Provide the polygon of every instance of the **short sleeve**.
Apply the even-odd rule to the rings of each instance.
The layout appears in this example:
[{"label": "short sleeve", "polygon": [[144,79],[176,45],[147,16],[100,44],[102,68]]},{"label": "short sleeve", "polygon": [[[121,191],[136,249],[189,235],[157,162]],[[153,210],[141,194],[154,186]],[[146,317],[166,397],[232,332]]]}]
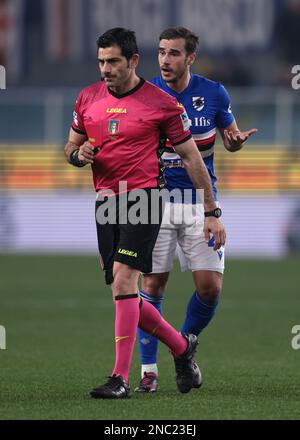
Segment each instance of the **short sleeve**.
[{"label": "short sleeve", "polygon": [[185,142],[191,137],[190,126],[190,121],[188,116],[182,104],[178,103],[175,98],[170,98],[169,102],[164,106],[162,111],[163,115],[161,125],[161,129],[164,134],[169,140],[173,146],[175,146]]},{"label": "short sleeve", "polygon": [[227,91],[223,85],[219,84],[219,105],[216,117],[217,127],[221,128],[225,128],[227,127],[234,121],[234,117],[232,112],[230,99],[229,95]]},{"label": "short sleeve", "polygon": [[86,131],[84,125],[82,113],[82,93],[80,93],[76,101],[73,113],[73,117],[72,128],[75,131],[80,134],[86,134]]}]

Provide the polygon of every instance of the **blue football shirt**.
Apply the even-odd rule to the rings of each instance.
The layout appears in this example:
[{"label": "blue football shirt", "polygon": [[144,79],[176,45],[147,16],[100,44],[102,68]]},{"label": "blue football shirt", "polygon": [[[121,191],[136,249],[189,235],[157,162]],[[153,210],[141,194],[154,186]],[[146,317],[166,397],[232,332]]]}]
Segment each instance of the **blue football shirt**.
[{"label": "blue football shirt", "polygon": [[[234,117],[232,113],[230,99],[228,93],[223,85],[219,83],[206,78],[197,74],[192,74],[187,88],[182,93],[178,93],[170,88],[163,80],[161,76],[153,78],[151,82],[169,94],[175,97],[185,108],[191,123],[190,130],[202,156],[211,178],[215,199],[218,199],[216,184],[216,177],[214,169],[214,147],[217,128],[226,128],[234,121]],[[178,189],[182,191],[189,188],[192,192],[192,202],[195,203],[197,199],[196,195],[196,191],[183,165],[180,157],[169,144],[161,156],[161,160],[165,168],[164,174],[166,179],[166,186],[168,190]]]}]

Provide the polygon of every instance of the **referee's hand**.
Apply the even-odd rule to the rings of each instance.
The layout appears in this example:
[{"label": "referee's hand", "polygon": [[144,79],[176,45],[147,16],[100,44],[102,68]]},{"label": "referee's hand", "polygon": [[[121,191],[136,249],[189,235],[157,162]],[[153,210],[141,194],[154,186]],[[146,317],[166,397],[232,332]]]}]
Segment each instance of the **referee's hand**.
[{"label": "referee's hand", "polygon": [[79,149],[78,156],[79,160],[86,164],[93,164],[94,162],[94,147],[89,141],[85,141],[84,144],[81,145]]},{"label": "referee's hand", "polygon": [[217,218],[213,217],[206,217],[204,223],[204,227],[205,241],[208,243],[210,239],[210,234],[214,234],[213,235],[215,239],[214,246],[214,251],[218,250],[221,246],[224,246],[226,239],[226,233],[224,224]]}]

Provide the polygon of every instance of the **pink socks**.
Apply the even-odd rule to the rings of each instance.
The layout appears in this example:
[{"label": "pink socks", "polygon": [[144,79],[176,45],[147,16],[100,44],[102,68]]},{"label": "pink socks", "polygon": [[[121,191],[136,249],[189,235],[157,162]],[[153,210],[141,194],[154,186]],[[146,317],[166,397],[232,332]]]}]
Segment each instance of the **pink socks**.
[{"label": "pink socks", "polygon": [[143,300],[139,305],[139,299],[136,293],[131,295],[120,295],[115,297],[116,314],[115,323],[116,360],[112,375],[117,374],[122,376],[128,384],[128,379],[130,367],[136,336],[138,326],[143,330],[155,336],[169,347],[169,348],[176,357],[184,353],[187,347],[187,340],[169,324],[165,321],[157,310],[149,303]]},{"label": "pink socks", "polygon": [[177,357],[184,353],[187,347],[187,342],[185,338],[167,322],[163,318],[155,307],[148,302],[142,300],[140,306],[140,317],[138,325],[140,328],[150,334],[155,336],[169,347],[173,354]]}]

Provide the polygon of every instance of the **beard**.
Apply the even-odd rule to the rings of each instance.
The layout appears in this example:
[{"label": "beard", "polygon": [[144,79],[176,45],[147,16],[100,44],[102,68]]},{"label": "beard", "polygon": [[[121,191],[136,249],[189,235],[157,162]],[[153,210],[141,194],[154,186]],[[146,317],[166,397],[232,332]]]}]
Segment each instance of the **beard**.
[{"label": "beard", "polygon": [[179,71],[175,71],[174,73],[173,69],[170,73],[172,73],[173,76],[169,78],[164,76],[164,72],[162,72],[162,76],[163,76],[165,82],[168,83],[174,84],[181,80],[181,79],[185,74],[187,70],[188,66],[187,62],[185,62],[183,66]]}]

